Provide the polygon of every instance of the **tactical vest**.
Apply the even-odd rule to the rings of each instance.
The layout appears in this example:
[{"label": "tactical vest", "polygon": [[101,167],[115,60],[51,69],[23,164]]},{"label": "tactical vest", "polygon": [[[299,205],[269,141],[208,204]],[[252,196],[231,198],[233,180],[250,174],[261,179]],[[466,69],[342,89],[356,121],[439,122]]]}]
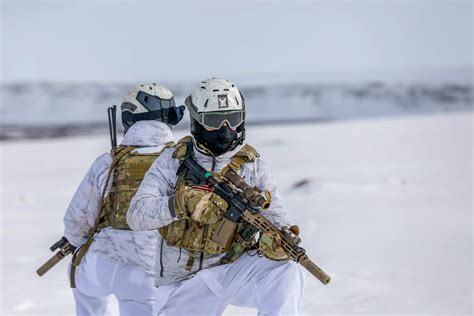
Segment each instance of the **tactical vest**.
[{"label": "tactical vest", "polygon": [[130,152],[122,158],[114,170],[114,173],[111,188],[104,204],[104,222],[100,225],[103,227],[111,227],[115,229],[131,230],[126,221],[126,216],[131,200],[137,191],[139,186],[148,170],[160,153],[142,153]]},{"label": "tactical vest", "polygon": [[[159,229],[161,235],[168,245],[188,250],[189,252],[189,259],[186,265],[186,270],[191,271],[194,261],[195,254],[199,252],[211,255],[215,255],[227,253],[222,259],[222,263],[229,263],[234,261],[255,243],[254,236],[258,230],[254,227],[246,223],[239,224],[232,242],[227,248],[222,248],[211,240],[212,233],[221,225],[220,221],[214,224],[206,224],[194,221],[191,219],[181,219]],[[227,165],[219,172],[213,174],[217,179],[221,179],[223,172],[227,168],[231,168],[236,172],[240,171],[241,167],[248,162],[254,162],[259,155],[255,149],[250,145],[246,144],[231,158],[231,162]],[[184,159],[188,147],[187,144],[193,140],[190,136],[186,136],[178,142],[173,157],[181,161]],[[177,180],[176,189],[183,185],[193,185],[186,182],[183,175],[180,175]],[[202,265],[202,254],[201,256],[200,269]]]},{"label": "tactical vest", "polygon": [[[71,287],[75,288],[75,270],[90,247],[96,234],[102,229],[107,227],[111,227],[115,229],[130,230],[126,220],[126,216],[131,200],[135,194],[146,173],[152,164],[166,148],[174,147],[174,143],[171,142],[166,144],[162,151],[155,153],[137,153],[132,151],[139,147],[133,146],[120,146],[116,148],[111,152],[112,158],[112,162],[108,172],[103,190],[101,196],[101,200],[98,215],[93,226],[89,231],[88,238],[85,244],[79,248],[73,257],[70,275]],[[106,191],[112,178],[111,189],[106,197]]]}]

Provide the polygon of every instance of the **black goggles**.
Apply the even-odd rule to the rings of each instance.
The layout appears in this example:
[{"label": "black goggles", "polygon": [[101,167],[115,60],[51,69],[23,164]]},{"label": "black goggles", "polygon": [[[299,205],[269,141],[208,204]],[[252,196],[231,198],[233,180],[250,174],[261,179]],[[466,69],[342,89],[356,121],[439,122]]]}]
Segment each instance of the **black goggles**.
[{"label": "black goggles", "polygon": [[199,123],[208,129],[220,129],[225,122],[230,129],[235,129],[245,120],[245,115],[243,111],[230,111],[228,112],[214,112],[200,113],[198,114],[200,118]]}]

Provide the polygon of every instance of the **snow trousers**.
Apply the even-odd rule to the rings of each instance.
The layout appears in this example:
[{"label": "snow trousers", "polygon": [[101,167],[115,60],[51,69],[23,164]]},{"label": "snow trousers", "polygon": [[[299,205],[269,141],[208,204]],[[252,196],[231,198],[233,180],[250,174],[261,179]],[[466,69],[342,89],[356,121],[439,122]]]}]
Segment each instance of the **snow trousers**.
[{"label": "snow trousers", "polygon": [[118,302],[119,312],[121,316],[149,316],[153,314],[157,289],[154,285],[154,275],[109,261],[93,253],[87,253],[76,271],[76,288],[73,289],[74,298],[76,303],[76,314],[79,316],[87,315],[92,316],[114,315],[112,300],[114,295]]},{"label": "snow trousers", "polygon": [[232,264],[222,265],[202,270],[189,279],[168,285],[158,287],[155,315],[165,316],[192,315],[222,315],[227,305],[256,308],[258,309],[258,315],[274,316],[279,315],[298,315],[303,295],[304,280],[301,267],[293,261],[273,261],[264,257],[252,256],[245,254]]}]

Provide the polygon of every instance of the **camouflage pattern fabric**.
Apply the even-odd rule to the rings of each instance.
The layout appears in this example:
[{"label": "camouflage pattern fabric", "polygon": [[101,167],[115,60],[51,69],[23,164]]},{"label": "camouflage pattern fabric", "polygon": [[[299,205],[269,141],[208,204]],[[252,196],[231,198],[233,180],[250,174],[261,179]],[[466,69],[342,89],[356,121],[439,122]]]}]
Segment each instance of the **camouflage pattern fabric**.
[{"label": "camouflage pattern fabric", "polygon": [[274,232],[266,232],[262,234],[262,235],[259,241],[259,249],[263,254],[266,257],[273,260],[288,260],[289,258],[286,252],[281,246],[281,236]]},{"label": "camouflage pattern fabric", "polygon": [[175,211],[179,218],[191,219],[194,221],[209,224],[215,224],[222,216],[228,207],[227,202],[217,195],[211,192],[195,189],[191,186],[185,184],[183,185],[179,185],[175,195]]},{"label": "camouflage pattern fabric", "polygon": [[119,229],[130,230],[130,229],[126,221],[126,216],[130,203],[146,173],[151,165],[161,152],[156,153],[144,154],[135,152],[131,152],[121,159],[118,165],[115,169],[111,188],[105,204],[105,216],[106,220],[102,226],[105,227],[111,227],[115,229]]}]

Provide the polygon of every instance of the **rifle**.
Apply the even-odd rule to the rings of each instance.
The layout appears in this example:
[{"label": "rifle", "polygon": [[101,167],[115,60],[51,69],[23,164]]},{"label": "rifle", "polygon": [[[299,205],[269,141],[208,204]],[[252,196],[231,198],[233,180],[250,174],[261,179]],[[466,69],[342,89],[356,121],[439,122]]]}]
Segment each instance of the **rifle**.
[{"label": "rifle", "polygon": [[65,237],[62,237],[62,238],[51,246],[50,249],[53,252],[57,249],[59,248],[59,251],[48,260],[39,268],[37,269],[36,273],[40,276],[42,276],[66,256],[71,253],[72,253],[75,247],[71,245]]},{"label": "rifle", "polygon": [[[265,209],[270,206],[269,201],[260,195],[260,190],[249,186],[238,174],[231,169],[224,170],[224,181],[219,181],[209,172],[196,162],[193,156],[192,142],[188,144],[185,158],[182,162],[177,172],[178,175],[183,174],[185,180],[190,180],[194,185],[207,184],[212,188],[213,192],[221,197],[228,203],[229,207],[223,217],[222,223],[212,236],[211,240],[224,247],[230,242],[239,222],[244,221],[256,227],[260,233],[269,232],[276,232],[281,238],[281,245],[290,258],[304,267],[323,284],[328,284],[331,278],[307,256],[305,249],[299,246],[301,239],[297,236],[287,229],[280,230],[259,212],[259,208]],[[231,185],[236,186],[239,190],[233,188]]]},{"label": "rifle", "polygon": [[[36,271],[39,276],[43,276],[47,272],[67,255],[74,252],[76,247],[72,246],[65,237],[63,237],[49,248],[53,253],[56,249],[60,248],[60,250],[40,267]],[[110,137],[112,150],[113,150],[117,147],[116,124],[116,104],[107,109],[108,115],[108,120]]]}]

